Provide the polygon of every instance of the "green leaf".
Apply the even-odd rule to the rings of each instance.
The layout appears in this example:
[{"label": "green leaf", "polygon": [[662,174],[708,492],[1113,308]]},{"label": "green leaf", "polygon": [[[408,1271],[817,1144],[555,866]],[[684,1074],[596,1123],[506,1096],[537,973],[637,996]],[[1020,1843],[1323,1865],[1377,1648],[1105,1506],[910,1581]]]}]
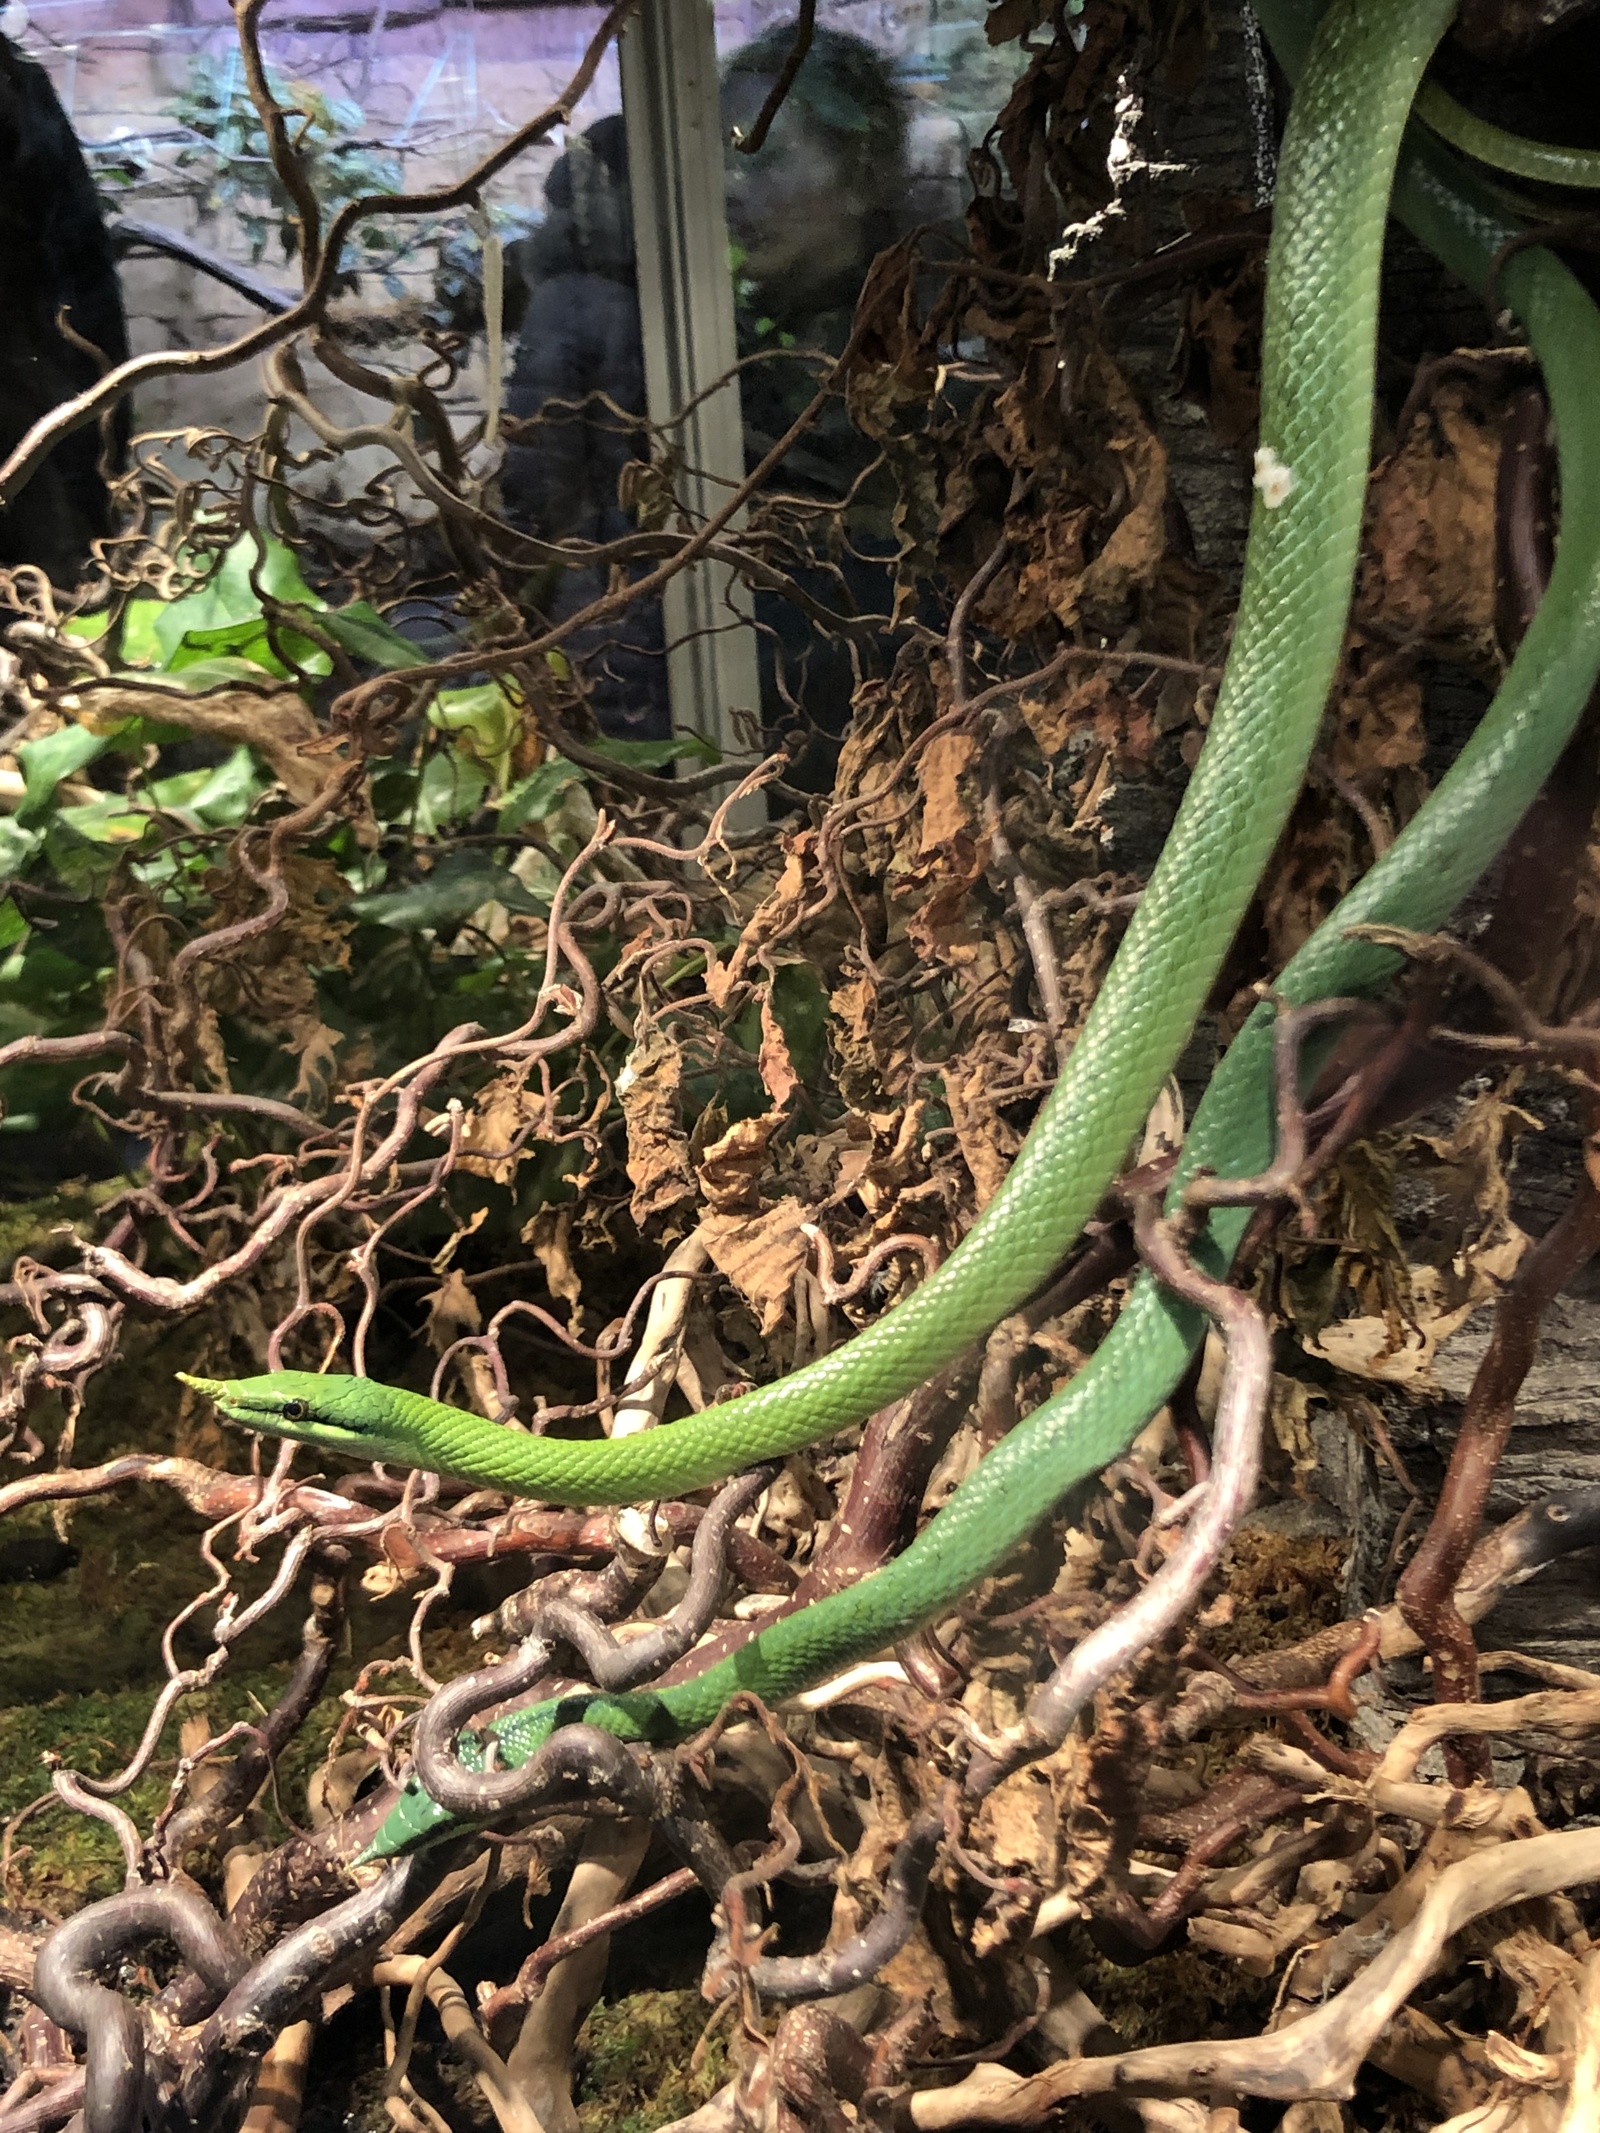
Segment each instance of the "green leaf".
[{"label": "green leaf", "polygon": [[24,773],[26,793],[17,811],[17,821],[26,827],[40,818],[59,784],[105,752],[111,736],[93,732],[86,726],[71,724],[35,741],[23,742],[16,751]]},{"label": "green leaf", "polygon": [[[267,677],[261,666],[237,657],[215,657],[201,660],[160,677],[175,693],[200,694],[210,689],[243,686],[259,688]],[[111,678],[139,685],[149,691],[152,678],[148,672],[118,673]]]},{"label": "green leaf", "polygon": [[[169,604],[153,597],[139,596],[128,601],[122,615],[121,657],[132,666],[152,666],[158,664],[161,656],[154,634],[155,621],[166,612]],[[98,644],[109,635],[111,617],[105,610],[71,617],[63,626],[63,634],[79,642]]]},{"label": "green leaf", "polygon": [[[261,595],[318,613],[327,605],[306,583],[292,548],[276,537],[243,535],[228,549],[218,570],[202,587],[166,605],[153,624],[152,634],[162,661],[170,666],[190,632],[211,631],[253,620],[259,624],[262,617]],[[257,574],[261,592],[251,582],[252,570]]]},{"label": "green leaf", "polygon": [[176,774],[146,783],[137,795],[134,804],[159,810],[188,810],[194,797],[209,781],[212,774],[208,767]]},{"label": "green leaf", "polygon": [[55,821],[83,839],[98,845],[129,844],[138,842],[150,827],[153,819],[148,809],[135,806],[119,795],[106,795],[96,801],[60,809]]},{"label": "green leaf", "polygon": [[365,601],[355,601],[343,608],[327,610],[321,618],[321,626],[350,654],[382,669],[406,668],[426,664],[426,656]]},{"label": "green leaf", "polygon": [[[147,747],[168,746],[191,739],[191,729],[186,726],[134,716],[119,726],[112,740],[112,747],[116,752],[138,755]],[[145,677],[145,687],[150,678]]]},{"label": "green leaf", "polygon": [[503,785],[509,776],[511,751],[520,725],[520,715],[499,681],[438,692],[427,716],[435,728],[469,737],[466,744],[474,758],[490,768],[497,784]]},{"label": "green leaf", "polygon": [[626,766],[649,772],[662,770],[683,759],[692,759],[707,764],[717,764],[723,759],[715,747],[698,735],[686,734],[667,740],[633,742],[605,739],[596,740],[588,744],[596,752]]},{"label": "green leaf", "polygon": [[8,953],[29,933],[29,927],[12,898],[8,896],[0,903],[0,955]]},{"label": "green leaf", "polygon": [[530,822],[544,821],[556,808],[564,791],[583,775],[576,766],[560,757],[551,757],[513,785],[500,802],[498,820],[501,828],[511,830]]},{"label": "green leaf", "polygon": [[181,810],[212,826],[229,826],[243,820],[267,783],[246,745],[239,745],[222,764],[182,773],[147,784],[138,799],[157,809]]},{"label": "green leaf", "polygon": [[210,827],[226,827],[241,823],[268,782],[248,747],[241,745],[222,763],[208,773],[206,782],[189,801],[190,810]]},{"label": "green leaf", "polygon": [[[304,576],[294,549],[277,536],[263,535],[261,539],[262,559],[257,576],[263,591],[274,600],[320,612],[328,605],[310,586]],[[242,552],[244,568],[243,582],[248,586],[250,568],[255,559],[256,539],[251,536],[242,536],[232,552]]]},{"label": "green leaf", "polygon": [[420,782],[418,774],[406,766],[387,760],[374,766],[371,784],[371,800],[375,815],[382,822],[410,822]]},{"label": "green leaf", "polygon": [[348,908],[359,918],[400,931],[430,930],[460,922],[492,900],[516,912],[535,913],[547,908],[534,899],[510,870],[482,854],[460,854],[447,857],[426,879],[396,890],[384,891],[354,899]]},{"label": "green leaf", "polygon": [[804,1083],[815,1087],[824,1063],[829,1012],[827,992],[816,970],[807,962],[779,964],[773,975],[770,997],[771,1009],[787,1044],[794,1067]]},{"label": "green leaf", "polygon": [[212,629],[191,629],[171,656],[166,671],[176,674],[208,661],[215,655],[236,657],[280,678],[296,678],[296,671],[323,677],[332,671],[332,657],[311,640],[279,621],[271,630],[260,616]]},{"label": "green leaf", "polygon": [[473,814],[480,807],[490,786],[489,774],[480,764],[454,749],[440,748],[429,758],[419,781],[414,819],[419,834],[430,835]]},{"label": "green leaf", "polygon": [[48,1020],[58,1018],[96,981],[94,973],[36,937],[19,959],[20,968],[8,976],[6,990],[8,1002],[48,1018],[42,1026],[48,1027]]},{"label": "green leaf", "polygon": [[155,632],[156,623],[169,604],[155,598],[138,597],[129,601],[124,611],[121,642],[123,659],[134,666],[156,666],[160,659],[160,649]]},{"label": "green leaf", "polygon": [[25,830],[14,817],[0,816],[0,879],[10,879],[22,873],[37,851],[41,841],[39,833]]}]

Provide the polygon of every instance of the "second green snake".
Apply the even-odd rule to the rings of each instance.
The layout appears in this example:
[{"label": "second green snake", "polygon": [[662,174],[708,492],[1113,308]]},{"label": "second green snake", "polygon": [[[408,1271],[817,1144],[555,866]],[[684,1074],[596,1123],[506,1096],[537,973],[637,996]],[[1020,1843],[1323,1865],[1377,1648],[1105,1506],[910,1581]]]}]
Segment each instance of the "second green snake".
[{"label": "second green snake", "polygon": [[[1049,1507],[1120,1452],[1174,1390],[1204,1329],[1203,1320],[1145,1277],[1087,1367],[1000,1443],[902,1556],[858,1585],[775,1623],[732,1657],[682,1685],[611,1696],[584,1692],[515,1713],[491,1726],[501,1764],[519,1766],[562,1724],[591,1723],[631,1740],[671,1740],[709,1723],[741,1689],[774,1704],[887,1647],[948,1608],[1019,1545]],[[1557,422],[1565,506],[1558,555],[1548,592],[1489,713],[1448,775],[1387,854],[1291,961],[1275,989],[1290,1004],[1379,987],[1396,967],[1392,953],[1348,936],[1351,926],[1387,923],[1427,929],[1441,923],[1495,857],[1570,739],[1600,668],[1600,411],[1591,388],[1600,370],[1600,315],[1568,272],[1546,252],[1526,252],[1506,278],[1541,358]],[[1273,1010],[1263,1008],[1248,1021],[1208,1089],[1186,1141],[1180,1180],[1202,1165],[1243,1177],[1264,1168],[1272,1149]],[[452,1819],[412,1780],[368,1849],[369,1858],[401,1853],[450,1829]],[[1213,1216],[1205,1256],[1225,1267],[1248,1218],[1242,1210]]]},{"label": "second green snake", "polygon": [[[1406,106],[1445,11],[1434,3],[1385,17],[1377,0],[1339,0],[1314,49],[1286,143],[1279,226],[1300,240],[1274,244],[1263,434],[1288,493],[1277,511],[1258,510],[1240,625],[1227,685],[1261,710],[1295,691],[1295,585],[1278,571],[1298,501],[1328,539],[1309,551],[1340,583],[1304,584],[1315,635],[1331,614],[1331,648],[1315,691],[1321,710],[1346,606],[1366,468],[1376,270],[1390,171]],[[1591,383],[1600,372],[1600,320],[1565,270],[1542,252],[1513,258],[1502,281],[1542,358],[1557,420],[1566,504],[1552,586],[1492,711],[1448,778],[1389,854],[1285,971],[1278,990],[1293,1001],[1376,986],[1393,959],[1344,935],[1359,920],[1435,926],[1490,861],[1564,746],[1600,662],[1600,443]],[[585,1695],[519,1713],[492,1728],[505,1762],[521,1763],[556,1726],[582,1717],[626,1738],[665,1738],[706,1722],[741,1687],[776,1701],[895,1640],[993,1570],[1063,1491],[1111,1457],[1170,1392],[1199,1332],[1197,1320],[1145,1281],[1092,1363],[993,1452],[948,1507],[895,1563],[857,1587],[775,1624],[729,1661],[678,1687],[613,1697]],[[544,1496],[567,1491],[506,1473],[511,1455],[629,1456],[752,1409],[762,1394],[619,1446],[551,1445],[364,1382],[280,1376],[209,1388],[237,1419],[342,1449],[460,1473]],[[1184,1159],[1238,1175],[1260,1168],[1270,1151],[1270,1015],[1257,1014],[1230,1052],[1194,1122]],[[1437,250],[1480,285],[1494,251],[1509,233],[1421,161],[1403,177],[1401,207]],[[1238,728],[1215,730],[1187,800],[1218,813],[1190,823],[1188,850],[1209,850],[1201,831],[1227,827],[1265,855],[1258,812],[1207,763],[1238,741]],[[697,1480],[841,1426],[824,1401],[798,1437],[739,1430]],[[432,1835],[448,1818],[411,1788],[371,1848],[389,1854]],[[1108,982],[1095,1013],[1139,1013],[1167,1035],[1130,966],[1118,994]],[[687,1485],[665,1451],[632,1496]],[[1215,1221],[1209,1253],[1225,1265],[1243,1217]],[[463,1457],[431,1434],[460,1425],[478,1439]],[[1359,321],[1353,344],[1329,327],[1330,308]],[[916,1375],[926,1374],[951,1348],[943,1341],[921,1352]],[[579,1480],[579,1500],[617,1500]],[[493,1474],[482,1464],[498,1444],[505,1457]],[[1280,748],[1294,744],[1280,719],[1273,724]],[[1036,1129],[1064,1130],[1049,1109]],[[1132,1131],[1122,1123],[1112,1171]]]},{"label": "second green snake", "polygon": [[1425,82],[1416,102],[1416,114],[1446,143],[1493,169],[1549,186],[1587,190],[1600,189],[1600,150],[1571,148],[1515,135],[1465,109],[1438,84]]}]

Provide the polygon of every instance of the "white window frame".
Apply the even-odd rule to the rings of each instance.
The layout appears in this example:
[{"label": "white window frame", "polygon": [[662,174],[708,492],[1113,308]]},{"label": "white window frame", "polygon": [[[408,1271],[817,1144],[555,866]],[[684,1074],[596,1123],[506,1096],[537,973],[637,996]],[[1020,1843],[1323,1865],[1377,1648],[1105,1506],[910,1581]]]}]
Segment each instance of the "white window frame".
[{"label": "white window frame", "polygon": [[[648,416],[654,426],[672,425],[689,474],[678,491],[696,525],[722,506],[745,473],[714,16],[711,0],[646,0],[620,40],[620,70],[633,214]],[[674,575],[665,589],[664,610],[670,707],[675,726],[701,733],[729,760],[752,760],[751,734],[759,728],[760,694],[756,631],[749,619],[750,598],[725,564],[703,560]],[[766,818],[758,794],[733,810],[729,827],[756,827]]]}]

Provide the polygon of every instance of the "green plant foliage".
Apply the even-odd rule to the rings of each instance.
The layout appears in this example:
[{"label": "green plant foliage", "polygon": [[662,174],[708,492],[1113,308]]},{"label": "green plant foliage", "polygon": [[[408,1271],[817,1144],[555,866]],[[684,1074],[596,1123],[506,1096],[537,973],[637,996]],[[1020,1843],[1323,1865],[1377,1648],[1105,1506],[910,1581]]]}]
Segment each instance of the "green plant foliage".
[{"label": "green plant foliage", "polygon": [[[598,805],[586,769],[553,753],[525,771],[524,710],[507,684],[488,676],[418,694],[393,754],[367,763],[368,829],[339,821],[299,851],[300,881],[315,884],[315,910],[293,912],[271,953],[295,964],[294,993],[216,980],[211,1062],[224,1057],[233,1086],[281,1098],[305,1093],[309,1046],[323,1086],[342,1047],[361,1053],[374,1073],[391,1071],[466,1018],[492,1031],[518,1026],[529,1015],[546,971],[542,925],[563,870],[594,833]],[[79,713],[17,749],[24,789],[11,814],[0,814],[0,1041],[32,1033],[71,1034],[98,1026],[118,962],[104,907],[132,910],[175,946],[215,925],[222,895],[236,918],[240,880],[226,853],[241,825],[267,823],[287,805],[270,759],[250,747],[204,739],[205,727],[141,717],[98,720],[87,690]],[[292,548],[260,528],[206,551],[204,524],[179,558],[188,584],[167,602],[140,592],[109,612],[74,618],[61,635],[93,652],[117,680],[172,697],[261,690],[264,722],[297,694],[317,720],[354,675],[421,670],[425,656],[369,601],[334,607],[307,582]],[[0,1075],[0,1157],[31,1133],[92,1138],[99,1131],[71,1101],[72,1075],[23,1063]],[[773,1002],[795,1060],[821,1061],[822,996],[808,967],[779,967]],[[717,758],[708,743],[692,738],[640,743],[590,740],[592,753],[651,775]],[[759,1081],[734,1057],[695,1082],[741,1115],[760,1098]],[[525,1193],[565,1195],[575,1151],[549,1166],[533,1155],[519,1176],[519,1221],[532,1212]],[[603,1026],[593,1045],[619,1071],[627,1045],[622,1031]],[[139,1155],[112,1135],[103,1139],[103,1168]],[[602,938],[587,947],[603,973],[618,951]],[[202,1087],[215,1065],[195,1060]],[[574,1084],[574,1110],[592,1100]]]},{"label": "green plant foliage", "polygon": [[[299,248],[298,223],[292,201],[272,165],[266,134],[246,88],[239,52],[234,48],[219,58],[197,55],[188,83],[166,109],[194,138],[178,152],[178,168],[195,176],[204,215],[228,212],[248,235],[254,260],[261,262],[275,238],[285,258],[294,258]],[[401,191],[403,173],[399,157],[363,138],[366,117],[359,105],[269,72],[268,85],[277,104],[289,114],[289,135],[301,158],[326,219],[351,200]],[[347,274],[366,266],[378,271],[394,296],[403,293],[393,269],[418,242],[415,225],[388,226],[375,220],[358,226],[340,267]]]},{"label": "green plant foliage", "polygon": [[[179,180],[188,182],[204,219],[226,215],[244,231],[257,264],[275,249],[286,260],[297,258],[301,248],[298,210],[272,164],[267,135],[245,85],[239,52],[232,49],[218,57],[198,56],[183,90],[163,109],[187,134],[174,159]],[[400,271],[423,268],[431,291],[425,317],[437,328],[469,335],[483,328],[483,239],[472,218],[462,214],[395,219],[374,215],[357,223],[340,261],[340,279],[347,289],[369,272],[396,301],[407,293]],[[402,154],[374,139],[375,126],[359,103],[268,70],[268,83],[319,204],[324,226],[352,200],[380,198],[406,190]],[[132,194],[159,181],[170,192],[172,165],[155,168],[149,143],[121,142],[96,150],[91,159],[96,181],[111,213],[128,211]],[[516,263],[516,248],[537,222],[527,208],[496,203],[488,218],[506,250],[506,325],[514,327],[526,294]]]}]

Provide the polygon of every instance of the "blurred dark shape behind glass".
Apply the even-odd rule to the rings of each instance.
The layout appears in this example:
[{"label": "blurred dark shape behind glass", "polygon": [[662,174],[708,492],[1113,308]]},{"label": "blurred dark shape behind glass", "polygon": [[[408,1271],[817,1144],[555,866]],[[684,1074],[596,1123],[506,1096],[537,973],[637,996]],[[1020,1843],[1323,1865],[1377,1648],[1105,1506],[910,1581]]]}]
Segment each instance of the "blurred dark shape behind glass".
[{"label": "blurred dark shape behind glass", "polygon": [[[823,357],[842,351],[867,267],[906,224],[911,199],[905,107],[890,63],[860,38],[821,27],[760,152],[726,157],[739,351],[748,361],[741,376],[747,465],[755,464],[813,397]],[[624,121],[611,116],[573,141],[546,183],[546,222],[523,246],[519,263],[530,291],[506,405],[519,424],[502,470],[502,496],[511,522],[550,539],[613,540],[635,529],[618,496],[627,463],[644,455],[645,373],[638,315]],[[783,465],[781,490],[814,506],[851,501],[841,539],[834,515],[802,510],[787,515],[790,550],[782,565],[812,596],[833,608],[886,614],[890,601],[891,493],[852,493],[874,450],[851,426],[837,399]],[[795,722],[837,735],[847,721],[854,674],[847,646],[818,633],[790,600],[768,592],[756,596],[765,724],[776,731]],[[659,606],[640,603],[622,619],[568,645],[590,682],[592,708],[603,730],[616,736],[659,737],[671,731]],[[723,121],[749,130],[792,44],[793,26],[781,24],[731,56],[723,71]],[[531,576],[528,598],[553,621],[569,616],[607,588],[603,571],[549,570]]]},{"label": "blurred dark shape behind glass", "polygon": [[[640,425],[646,403],[624,120],[612,115],[575,138],[549,174],[544,225],[522,243],[519,263],[529,292],[506,403],[508,414],[526,426],[508,448],[500,482],[507,516],[514,525],[549,539],[615,540],[637,529],[618,497],[623,470],[646,449]],[[602,730],[619,738],[660,738],[670,731],[660,603],[639,601],[613,623],[569,641],[567,650],[591,684],[591,707]],[[551,569],[534,574],[528,596],[552,623],[565,619],[606,591],[605,570]]]},{"label": "blurred dark shape behind glass", "polygon": [[[104,368],[127,357],[127,336],[115,264],[96,192],[76,137],[46,73],[0,35],[0,375],[0,456],[8,455],[37,419],[95,382]],[[36,563],[59,585],[73,585],[95,538],[111,531],[110,499],[100,468],[102,433],[92,425],[66,438],[0,519],[0,564]],[[113,465],[120,466],[127,442],[129,418],[125,401],[113,422],[111,446]],[[60,331],[56,319],[64,309],[75,340]]]}]

